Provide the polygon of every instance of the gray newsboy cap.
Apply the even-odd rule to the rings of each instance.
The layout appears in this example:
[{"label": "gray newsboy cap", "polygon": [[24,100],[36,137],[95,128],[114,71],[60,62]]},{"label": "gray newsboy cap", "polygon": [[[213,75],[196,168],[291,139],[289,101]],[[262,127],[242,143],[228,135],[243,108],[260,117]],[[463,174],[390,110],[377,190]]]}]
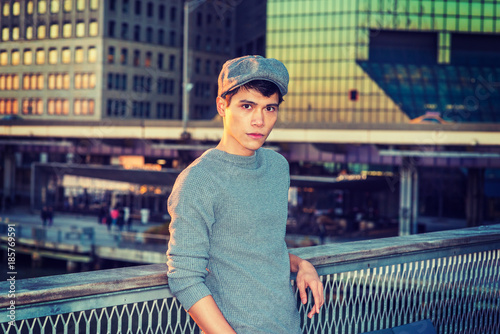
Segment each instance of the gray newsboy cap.
[{"label": "gray newsboy cap", "polygon": [[247,83],[254,80],[264,80],[269,81],[277,85],[282,95],[286,95],[289,79],[289,75],[287,70],[283,63],[276,59],[263,57],[258,55],[252,55],[229,60],[225,62],[219,75],[218,82],[218,96],[223,97],[230,91]]}]

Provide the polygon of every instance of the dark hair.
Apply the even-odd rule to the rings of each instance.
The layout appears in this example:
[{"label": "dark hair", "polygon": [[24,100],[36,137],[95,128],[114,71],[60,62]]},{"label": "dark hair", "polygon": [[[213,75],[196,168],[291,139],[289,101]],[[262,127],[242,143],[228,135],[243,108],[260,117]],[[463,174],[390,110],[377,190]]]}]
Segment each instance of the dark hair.
[{"label": "dark hair", "polygon": [[281,93],[277,85],[270,81],[264,80],[253,80],[226,93],[223,97],[227,102],[228,105],[230,105],[233,94],[234,95],[238,92],[240,88],[248,89],[252,89],[257,91],[264,96],[269,97],[278,92],[278,104],[280,104],[284,101]]}]

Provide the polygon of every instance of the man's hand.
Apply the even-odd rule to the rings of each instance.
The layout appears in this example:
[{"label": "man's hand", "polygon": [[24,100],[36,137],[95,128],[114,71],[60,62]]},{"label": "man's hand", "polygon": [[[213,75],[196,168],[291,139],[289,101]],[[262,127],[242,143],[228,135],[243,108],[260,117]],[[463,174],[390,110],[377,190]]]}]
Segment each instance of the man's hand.
[{"label": "man's hand", "polygon": [[307,295],[306,288],[310,289],[314,299],[314,306],[308,314],[309,319],[316,313],[319,313],[320,309],[324,303],[324,291],[322,282],[320,280],[316,270],[310,262],[304,260],[293,254],[289,254],[290,258],[290,268],[292,272],[297,272],[296,279],[296,283],[300,296],[302,304],[307,304]]}]

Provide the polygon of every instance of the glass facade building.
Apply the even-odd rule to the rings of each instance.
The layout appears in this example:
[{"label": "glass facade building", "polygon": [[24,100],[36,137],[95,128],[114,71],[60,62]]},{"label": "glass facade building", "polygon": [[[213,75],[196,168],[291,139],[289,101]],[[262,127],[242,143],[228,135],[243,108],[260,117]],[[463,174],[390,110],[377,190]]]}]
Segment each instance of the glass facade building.
[{"label": "glass facade building", "polygon": [[500,57],[500,1],[357,0],[353,1],[307,0],[269,0],[267,10],[267,56],[282,59],[288,68],[291,76],[289,92],[281,114],[281,123],[406,123],[427,113],[438,114],[440,119],[451,122],[500,123],[500,68],[495,60]]}]

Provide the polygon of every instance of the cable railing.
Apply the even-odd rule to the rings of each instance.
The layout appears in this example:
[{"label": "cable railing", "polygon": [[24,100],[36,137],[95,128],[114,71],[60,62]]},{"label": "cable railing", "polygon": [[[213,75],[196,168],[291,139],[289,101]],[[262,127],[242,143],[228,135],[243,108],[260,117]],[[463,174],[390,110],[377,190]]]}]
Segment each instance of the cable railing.
[{"label": "cable railing", "polygon": [[[302,319],[303,333],[336,333],[357,334],[401,325],[425,319],[432,320],[438,334],[467,333],[500,333],[500,224],[473,228],[291,249],[293,253],[311,261],[316,267],[324,284],[325,304],[320,313],[311,319],[307,319],[307,311],[311,306],[311,297],[306,305],[301,305],[297,294],[297,303]],[[3,293],[0,297],[1,316],[0,325],[3,333],[182,333],[200,333],[199,329],[168,289],[165,264],[139,266],[19,280],[15,282],[15,298],[6,293],[12,286],[12,281],[0,283]]]}]

